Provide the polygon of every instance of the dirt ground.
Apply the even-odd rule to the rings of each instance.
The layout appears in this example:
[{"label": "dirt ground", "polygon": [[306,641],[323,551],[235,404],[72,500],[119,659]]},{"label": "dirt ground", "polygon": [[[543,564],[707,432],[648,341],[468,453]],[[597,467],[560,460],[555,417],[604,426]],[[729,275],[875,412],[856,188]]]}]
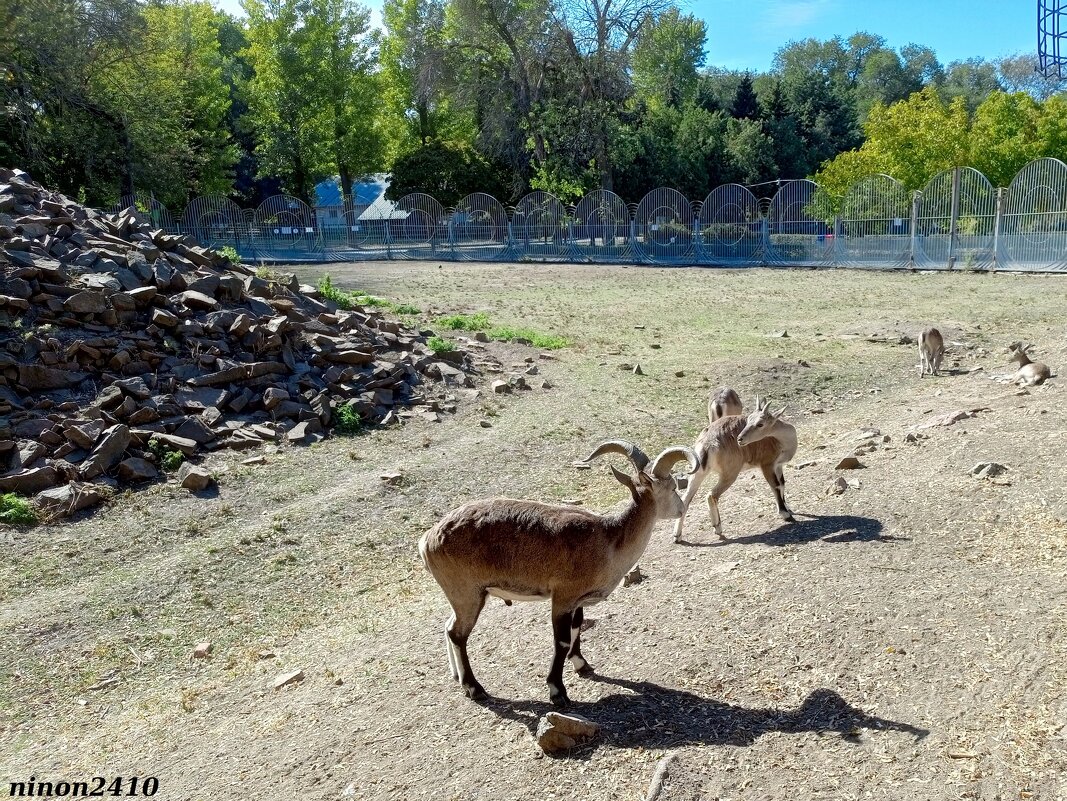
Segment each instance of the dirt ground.
[{"label": "dirt ground", "polygon": [[[1066,799],[1067,795],[1067,424],[1063,376],[1025,394],[990,378],[1008,372],[1003,345],[1024,338],[1061,376],[1067,369],[1067,322],[1064,277],[843,271],[662,269],[588,265],[330,264],[334,283],[420,306],[423,329],[444,313],[486,311],[495,323],[567,336],[573,344],[543,360],[538,349],[498,342],[486,346],[509,369],[537,365],[529,391],[493,396],[486,374],[476,391],[457,390],[457,414],[266,454],[265,465],[244,465],[248,452],[211,457],[220,482],[217,496],[198,499],[164,485],[125,495],[89,519],[0,533],[0,781],[83,780],[92,776],[158,776],[158,799],[642,799],[662,757],[676,755],[660,799]],[[493,699],[482,706],[466,699],[448,676],[443,645],[447,603],[418,558],[415,542],[448,508],[492,494],[574,500],[599,510],[625,499],[604,462],[585,472],[568,467],[604,437],[628,437],[650,452],[692,441],[705,423],[707,392],[722,383],[734,386],[750,407],[757,392],[789,407],[801,444],[785,478],[798,523],[781,523],[762,476],[748,473],[722,499],[726,541],[715,540],[701,494],[688,517],[685,543],[673,544],[668,521],[660,523],[640,564],[647,578],[586,611],[595,622],[582,640],[596,677],[564,673],[574,711],[601,724],[603,737],[562,757],[544,757],[531,737],[539,716],[551,709],[544,680],[552,650],[547,605],[489,603],[471,639],[471,664]],[[951,343],[944,376],[919,380],[916,345],[900,342],[936,322]],[[880,431],[859,470],[835,471],[867,427]],[[952,425],[915,428],[958,409],[981,411]],[[968,475],[984,460],[1009,468],[994,481]],[[304,680],[275,691],[275,677],[299,668]],[[842,495],[825,493],[837,475],[854,482]],[[190,658],[201,642],[213,644],[210,659]],[[618,367],[640,363],[643,377]],[[311,282],[323,269],[300,268]]]}]

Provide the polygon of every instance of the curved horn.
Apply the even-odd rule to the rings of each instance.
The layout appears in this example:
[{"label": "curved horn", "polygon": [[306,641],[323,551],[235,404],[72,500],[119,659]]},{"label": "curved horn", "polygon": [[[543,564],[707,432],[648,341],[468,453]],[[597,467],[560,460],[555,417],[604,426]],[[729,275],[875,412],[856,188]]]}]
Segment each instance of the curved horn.
[{"label": "curved horn", "polygon": [[695,472],[699,466],[699,462],[695,453],[691,448],[683,446],[668,447],[657,456],[650,471],[651,475],[657,478],[664,478],[669,475],[674,464],[685,459],[689,462],[689,473]]},{"label": "curved horn", "polygon": [[600,444],[589,456],[581,461],[589,462],[598,457],[608,453],[618,453],[627,457],[638,471],[643,471],[648,464],[648,457],[635,445],[625,440],[606,440]]}]

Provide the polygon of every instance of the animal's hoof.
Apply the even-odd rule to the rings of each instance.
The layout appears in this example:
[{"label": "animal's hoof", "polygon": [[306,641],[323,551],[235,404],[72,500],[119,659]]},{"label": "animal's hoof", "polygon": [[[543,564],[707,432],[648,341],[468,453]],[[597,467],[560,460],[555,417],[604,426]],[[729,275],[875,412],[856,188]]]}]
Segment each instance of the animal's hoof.
[{"label": "animal's hoof", "polygon": [[488,697],[486,692],[480,684],[476,682],[472,685],[464,685],[464,690],[468,697],[473,700],[483,700]]},{"label": "animal's hoof", "polygon": [[576,669],[576,672],[579,676],[587,678],[593,676],[595,673],[593,666],[587,662],[581,667]]},{"label": "animal's hoof", "polygon": [[559,693],[551,696],[551,703],[558,708],[568,708],[571,704],[570,700],[566,693]]}]

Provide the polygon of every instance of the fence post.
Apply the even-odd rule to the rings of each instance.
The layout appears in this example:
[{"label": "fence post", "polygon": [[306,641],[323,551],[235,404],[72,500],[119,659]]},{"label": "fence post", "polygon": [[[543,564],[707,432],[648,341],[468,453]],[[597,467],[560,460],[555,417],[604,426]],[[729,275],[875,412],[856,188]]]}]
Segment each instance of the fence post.
[{"label": "fence post", "polygon": [[384,237],[386,248],[386,253],[387,259],[392,260],[393,258],[392,243],[392,230],[391,226],[392,218],[392,210],[388,210],[386,218],[384,222]]},{"label": "fence post", "polygon": [[630,234],[630,243],[631,251],[633,254],[634,264],[639,264],[643,263],[638,253],[638,249],[636,243],[636,221],[634,216],[630,216],[629,226]]},{"label": "fence post", "polygon": [[760,233],[762,249],[762,256],[760,266],[767,267],[769,262],[768,257],[770,253],[769,223],[767,214],[762,214],[760,221]]},{"label": "fence post", "polygon": [[957,167],[953,169],[949,238],[949,244],[947,268],[950,270],[954,269],[957,245],[959,209],[961,169]]},{"label": "fence post", "polygon": [[842,228],[842,220],[840,214],[835,214],[833,229],[833,241],[829,252],[830,266],[838,266],[838,257],[840,239]]},{"label": "fence post", "polygon": [[920,200],[922,196],[920,190],[915,190],[912,195],[912,203],[910,223],[909,252],[908,268],[913,270],[917,268],[918,225]]},{"label": "fence post", "polygon": [[455,210],[449,215],[447,233],[449,247],[452,257],[452,261],[457,261],[454,232],[454,218]]},{"label": "fence post", "polygon": [[1003,208],[1006,191],[1005,187],[1000,187],[997,191],[995,206],[992,271],[999,269],[1000,245],[1000,240],[1003,217]]}]

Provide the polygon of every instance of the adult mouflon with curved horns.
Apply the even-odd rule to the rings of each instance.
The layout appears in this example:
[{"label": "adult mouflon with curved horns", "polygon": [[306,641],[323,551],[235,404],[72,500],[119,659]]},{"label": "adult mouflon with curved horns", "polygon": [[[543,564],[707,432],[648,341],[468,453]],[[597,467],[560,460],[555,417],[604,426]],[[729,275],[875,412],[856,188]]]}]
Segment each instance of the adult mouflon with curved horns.
[{"label": "adult mouflon with curved horns", "polygon": [[625,455],[636,470],[635,479],[611,466],[612,475],[631,493],[631,500],[607,514],[598,514],[584,509],[525,500],[498,498],[470,502],[450,512],[419,540],[419,553],[454,610],[446,629],[446,647],[451,673],[471,698],[483,698],[485,691],[471,670],[466,644],[489,594],[507,601],[550,601],[555,650],[547,681],[552,702],[561,706],[569,703],[561,674],[567,657],[580,674],[592,671],[580,651],[580,631],[585,607],[603,600],[614,590],[646,549],[656,520],[679,518],[683,508],[671,470],[680,461],[688,461],[690,473],[698,468],[696,454],[688,447],[669,447],[651,461],[636,445],[624,440],[602,442],[583,462],[614,453]]}]

